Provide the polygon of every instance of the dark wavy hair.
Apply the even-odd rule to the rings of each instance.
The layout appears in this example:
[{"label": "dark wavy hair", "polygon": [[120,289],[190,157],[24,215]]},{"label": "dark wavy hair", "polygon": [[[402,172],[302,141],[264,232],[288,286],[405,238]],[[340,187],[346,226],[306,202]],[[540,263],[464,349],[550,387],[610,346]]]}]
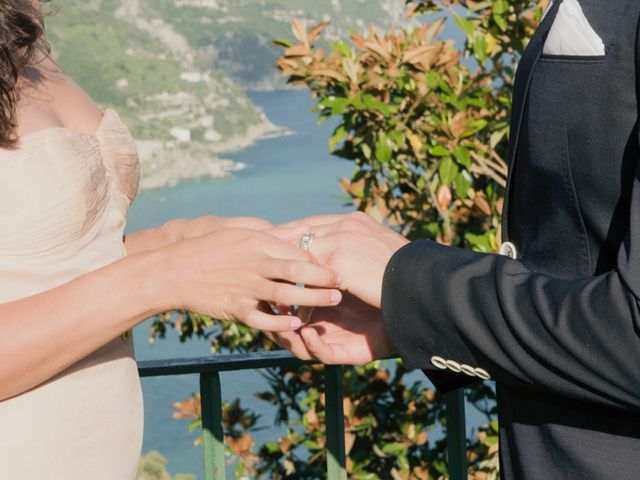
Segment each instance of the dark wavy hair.
[{"label": "dark wavy hair", "polygon": [[11,147],[16,144],[17,138],[15,133],[16,125],[16,108],[19,98],[18,83],[28,67],[32,65],[38,53],[41,48],[48,49],[43,37],[44,31],[43,15],[31,0],[0,0],[0,147]]}]

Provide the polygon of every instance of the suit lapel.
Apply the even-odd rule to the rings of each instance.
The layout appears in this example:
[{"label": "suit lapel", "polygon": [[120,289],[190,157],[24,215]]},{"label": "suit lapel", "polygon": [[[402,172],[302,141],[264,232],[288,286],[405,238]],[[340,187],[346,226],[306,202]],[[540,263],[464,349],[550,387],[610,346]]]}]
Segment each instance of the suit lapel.
[{"label": "suit lapel", "polygon": [[526,104],[529,88],[535,67],[543,51],[545,41],[563,0],[556,0],[548,12],[525,50],[517,68],[512,99],[509,157],[508,161],[509,171],[505,196],[505,201],[502,216],[502,241],[508,241],[508,207],[510,196],[511,185],[517,157],[517,150],[522,122]]}]

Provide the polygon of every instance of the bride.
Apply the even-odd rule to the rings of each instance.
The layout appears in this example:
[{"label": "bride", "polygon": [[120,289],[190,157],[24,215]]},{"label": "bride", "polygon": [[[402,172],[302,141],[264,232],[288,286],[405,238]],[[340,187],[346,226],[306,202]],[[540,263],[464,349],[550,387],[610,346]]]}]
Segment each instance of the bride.
[{"label": "bride", "polygon": [[[122,238],[127,212],[138,187],[138,164],[134,141],[114,110],[102,111],[50,58],[43,36],[42,17],[38,0],[1,0],[0,7],[0,479],[129,480],[135,477],[141,445],[143,416],[140,386],[131,339],[124,333],[149,316],[175,309],[188,309],[218,318],[242,321],[255,328],[271,331],[296,330],[302,322],[297,317],[272,315],[260,309],[261,301],[286,304],[330,306],[340,302],[336,273],[316,265],[309,254],[269,234],[267,222],[249,218],[226,219],[213,217],[176,221]],[[305,233],[294,229],[281,234],[290,240]],[[295,283],[311,284],[318,289],[296,289]]]}]

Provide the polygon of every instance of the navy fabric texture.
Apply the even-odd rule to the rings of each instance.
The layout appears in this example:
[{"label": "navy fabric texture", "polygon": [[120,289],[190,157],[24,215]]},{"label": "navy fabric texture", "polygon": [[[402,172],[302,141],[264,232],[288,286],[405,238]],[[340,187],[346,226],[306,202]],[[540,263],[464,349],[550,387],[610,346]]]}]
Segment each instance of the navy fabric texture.
[{"label": "navy fabric texture", "polygon": [[500,425],[502,479],[640,479],[640,211],[640,183],[638,116],[638,30],[640,3],[635,0],[580,0],[585,16],[607,46],[603,58],[542,55],[544,40],[562,2],[558,0],[528,46],[517,72],[512,113],[510,170],[503,224],[503,240],[514,242],[519,254],[517,259],[445,247],[429,241],[417,241],[399,250],[388,265],[383,284],[383,309],[386,329],[408,368],[424,369],[437,387],[445,391],[473,382],[473,377],[436,368],[431,362],[433,355],[487,370],[496,382]]}]

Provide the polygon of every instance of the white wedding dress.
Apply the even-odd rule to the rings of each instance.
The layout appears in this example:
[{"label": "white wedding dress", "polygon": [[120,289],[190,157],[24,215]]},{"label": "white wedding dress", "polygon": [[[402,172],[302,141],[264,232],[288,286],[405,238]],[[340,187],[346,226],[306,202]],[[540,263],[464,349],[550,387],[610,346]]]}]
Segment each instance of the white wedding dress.
[{"label": "white wedding dress", "polygon": [[[139,167],[135,144],[126,127],[113,110],[107,110],[96,133],[86,134],[63,128],[49,128],[23,136],[17,149],[0,149],[0,304],[45,291],[120,259],[125,253],[122,237],[128,209],[137,192],[139,177]],[[133,352],[132,340],[119,337],[53,378],[27,392],[0,402],[0,480],[133,480],[140,456],[143,427],[143,408],[140,384]],[[43,323],[49,321],[48,311],[39,312]],[[11,362],[11,358],[0,358],[0,364]]]}]

